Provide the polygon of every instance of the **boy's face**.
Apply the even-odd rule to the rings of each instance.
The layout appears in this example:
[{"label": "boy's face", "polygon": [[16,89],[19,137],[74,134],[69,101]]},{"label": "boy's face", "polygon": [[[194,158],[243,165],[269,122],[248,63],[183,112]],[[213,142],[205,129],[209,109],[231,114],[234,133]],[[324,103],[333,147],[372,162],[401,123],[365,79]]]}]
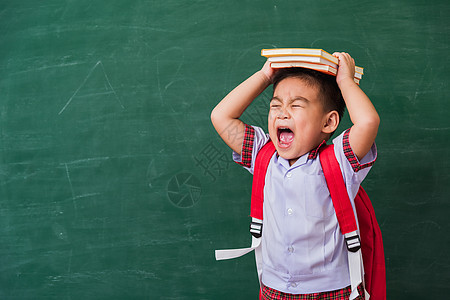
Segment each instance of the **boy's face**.
[{"label": "boy's face", "polygon": [[274,91],[273,97],[270,103],[268,122],[269,135],[275,146],[279,155],[285,159],[289,160],[291,165],[301,156],[309,152],[319,145],[326,137],[322,130],[326,121],[326,115],[319,97],[318,87],[306,84],[304,80],[294,77],[283,79],[279,84]]}]

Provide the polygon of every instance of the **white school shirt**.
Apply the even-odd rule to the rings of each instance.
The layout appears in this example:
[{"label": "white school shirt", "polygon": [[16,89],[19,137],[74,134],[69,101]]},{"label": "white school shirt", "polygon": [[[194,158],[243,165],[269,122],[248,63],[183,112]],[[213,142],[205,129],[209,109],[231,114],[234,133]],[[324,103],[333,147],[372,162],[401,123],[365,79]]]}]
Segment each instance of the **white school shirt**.
[{"label": "white school shirt", "polygon": [[[264,221],[262,233],[262,284],[282,292],[293,294],[308,294],[342,289],[350,285],[347,252],[343,236],[338,223],[328,188],[325,180],[319,158],[308,159],[308,154],[303,155],[291,167],[288,160],[282,158],[275,153],[271,159],[267,170],[264,189],[264,197],[263,212]],[[361,183],[368,173],[377,156],[377,151],[374,143],[369,153],[359,162],[349,147],[348,130],[333,140],[335,154],[341,168],[348,193],[353,205],[353,201]],[[268,142],[269,136],[259,127],[247,125],[246,137],[250,130],[254,129],[254,137],[251,155],[251,164],[245,168],[253,174],[254,163],[259,150]],[[348,142],[345,148],[348,156],[353,155],[353,167],[344,153],[344,141]],[[243,160],[240,155],[233,151],[233,160],[239,163]],[[251,139],[245,138],[243,148],[250,145]]]}]

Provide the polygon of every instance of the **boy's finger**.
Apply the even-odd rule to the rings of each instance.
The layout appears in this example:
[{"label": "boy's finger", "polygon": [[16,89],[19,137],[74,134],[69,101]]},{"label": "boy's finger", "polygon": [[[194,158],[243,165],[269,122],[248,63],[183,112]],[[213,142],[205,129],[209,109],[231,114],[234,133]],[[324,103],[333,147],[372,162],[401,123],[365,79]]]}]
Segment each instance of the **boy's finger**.
[{"label": "boy's finger", "polygon": [[333,52],[335,53],[331,54],[337,58],[339,58],[342,54],[342,52]]},{"label": "boy's finger", "polygon": [[340,61],[344,60],[348,61],[351,57],[348,53],[344,52],[334,52],[332,55],[339,59]]}]

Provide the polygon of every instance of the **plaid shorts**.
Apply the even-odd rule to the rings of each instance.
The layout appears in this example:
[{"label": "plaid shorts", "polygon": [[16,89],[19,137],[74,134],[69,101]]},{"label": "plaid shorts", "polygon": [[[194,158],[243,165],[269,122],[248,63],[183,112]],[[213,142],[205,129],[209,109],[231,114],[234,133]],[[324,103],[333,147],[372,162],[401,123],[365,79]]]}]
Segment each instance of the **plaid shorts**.
[{"label": "plaid shorts", "polygon": [[[350,286],[346,288],[338,290],[326,292],[317,293],[309,294],[290,294],[281,292],[263,285],[261,293],[261,300],[348,300],[351,293],[351,289]],[[360,300],[364,300],[364,292],[363,287],[361,284],[358,288],[359,296],[355,299]]]}]

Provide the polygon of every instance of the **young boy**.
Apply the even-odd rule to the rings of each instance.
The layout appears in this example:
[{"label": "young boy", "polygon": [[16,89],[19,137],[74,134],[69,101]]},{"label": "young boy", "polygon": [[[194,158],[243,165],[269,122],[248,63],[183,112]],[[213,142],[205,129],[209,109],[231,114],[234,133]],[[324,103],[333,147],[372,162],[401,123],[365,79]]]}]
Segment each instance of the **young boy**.
[{"label": "young boy", "polygon": [[[338,72],[336,77],[306,69],[296,68],[276,70],[271,68],[268,62],[257,72],[229,93],[214,109],[211,115],[213,125],[226,144],[234,151],[233,158],[252,173],[257,153],[270,139],[277,149],[267,168],[263,205],[264,225],[262,236],[262,299],[348,299],[350,294],[350,281],[346,246],[335,215],[332,202],[318,157],[319,149],[331,136],[337,128],[346,105],[353,125],[333,140],[336,158],[340,164],[349,197],[353,201],[361,183],[376,159],[376,148],[374,143],[380,121],[377,112],[369,99],[354,81],[355,62],[348,53],[333,53],[339,60]],[[268,135],[260,128],[244,124],[239,118],[254,99],[273,82],[274,88],[268,118]],[[358,299],[364,299],[361,287]]]}]

